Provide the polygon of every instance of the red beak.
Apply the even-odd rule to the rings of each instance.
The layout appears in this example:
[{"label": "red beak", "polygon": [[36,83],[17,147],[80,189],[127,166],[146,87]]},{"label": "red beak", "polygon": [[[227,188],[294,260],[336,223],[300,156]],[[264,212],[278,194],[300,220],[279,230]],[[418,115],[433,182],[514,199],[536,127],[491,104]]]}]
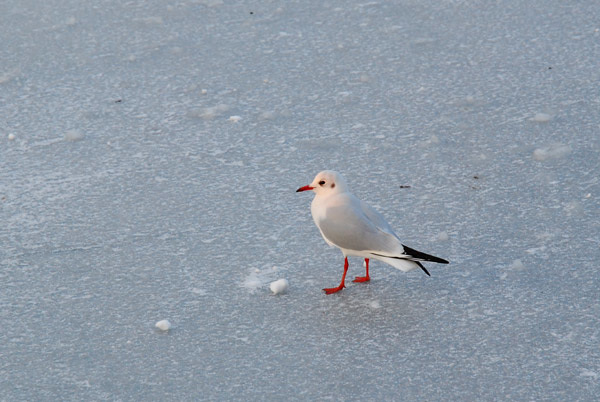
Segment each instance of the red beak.
[{"label": "red beak", "polygon": [[300,188],[296,190],[296,192],[300,192],[305,191],[312,190],[315,188],[308,185],[305,186],[301,187]]}]

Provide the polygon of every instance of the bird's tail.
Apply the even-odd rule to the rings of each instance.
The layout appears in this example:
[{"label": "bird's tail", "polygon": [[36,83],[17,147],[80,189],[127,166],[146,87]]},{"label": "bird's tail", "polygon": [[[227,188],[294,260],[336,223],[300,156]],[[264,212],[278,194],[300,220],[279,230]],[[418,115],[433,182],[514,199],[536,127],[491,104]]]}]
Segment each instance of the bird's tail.
[{"label": "bird's tail", "polygon": [[445,264],[449,263],[448,261],[441,258],[418,251],[403,245],[404,253],[399,256],[388,256],[371,252],[373,258],[380,260],[402,271],[407,272],[417,268],[421,269],[429,276],[431,276],[427,269],[421,264],[421,261],[433,262]]},{"label": "bird's tail", "polygon": [[415,261],[423,261],[440,263],[444,264],[448,264],[448,261],[438,257],[421,252],[408,247],[404,245],[402,245],[404,249],[404,253],[411,259]]},{"label": "bird's tail", "polygon": [[376,259],[386,263],[404,272],[407,272],[417,268],[422,268],[427,275],[430,275],[424,267],[418,261],[414,261],[404,258],[394,257],[390,257],[374,253],[371,253],[374,259]]}]

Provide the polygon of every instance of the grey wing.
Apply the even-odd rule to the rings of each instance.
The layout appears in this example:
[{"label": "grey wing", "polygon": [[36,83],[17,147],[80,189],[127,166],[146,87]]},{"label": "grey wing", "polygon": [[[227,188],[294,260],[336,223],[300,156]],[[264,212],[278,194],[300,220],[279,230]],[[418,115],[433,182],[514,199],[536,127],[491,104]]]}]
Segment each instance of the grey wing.
[{"label": "grey wing", "polygon": [[365,202],[361,200],[359,200],[360,205],[363,212],[374,224],[382,230],[392,235],[397,238],[399,238],[385,219],[382,214],[381,214]]},{"label": "grey wing", "polygon": [[359,251],[374,251],[383,253],[387,255],[395,255],[403,253],[403,247],[395,235],[388,232],[389,225],[381,227],[368,216],[363,209],[359,200],[351,196],[344,202],[327,208],[325,216],[320,220],[318,225],[322,233],[327,240],[339,247],[345,249]]}]

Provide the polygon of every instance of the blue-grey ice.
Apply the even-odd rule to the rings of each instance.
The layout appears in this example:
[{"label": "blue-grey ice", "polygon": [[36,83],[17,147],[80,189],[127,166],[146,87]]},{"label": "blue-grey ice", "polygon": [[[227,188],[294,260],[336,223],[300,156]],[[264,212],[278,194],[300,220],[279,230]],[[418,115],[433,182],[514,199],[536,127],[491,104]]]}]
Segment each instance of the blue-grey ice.
[{"label": "blue-grey ice", "polygon": [[[358,400],[597,400],[600,393],[600,112],[600,6],[598,1],[512,0],[483,2],[442,0],[225,1],[221,0],[134,1],[4,0],[0,2],[0,382],[1,400]],[[322,286],[337,283],[342,269],[339,251],[327,247],[312,222],[307,199],[294,191],[324,168],[343,173],[355,195],[381,213],[405,244],[449,260],[451,264],[430,267],[431,278],[416,270],[404,274],[378,261],[371,261],[369,283],[351,285],[334,296],[323,295]],[[290,292],[275,298],[268,285],[282,277],[290,282]],[[351,277],[363,274],[362,259],[349,256]],[[177,328],[163,333],[153,325],[165,317]],[[78,141],[65,141],[68,132],[81,133]]]}]

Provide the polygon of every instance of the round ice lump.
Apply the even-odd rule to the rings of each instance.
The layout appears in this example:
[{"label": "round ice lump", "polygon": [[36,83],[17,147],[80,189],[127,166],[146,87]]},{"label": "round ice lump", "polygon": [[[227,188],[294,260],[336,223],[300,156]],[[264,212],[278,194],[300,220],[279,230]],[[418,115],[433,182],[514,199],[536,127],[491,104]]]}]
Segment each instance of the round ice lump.
[{"label": "round ice lump", "polygon": [[275,295],[285,293],[287,290],[289,286],[289,282],[285,279],[280,279],[271,283],[269,287],[270,289]]},{"label": "round ice lump", "polygon": [[159,321],[155,324],[155,327],[163,331],[168,331],[171,327],[171,323],[166,319]]}]

